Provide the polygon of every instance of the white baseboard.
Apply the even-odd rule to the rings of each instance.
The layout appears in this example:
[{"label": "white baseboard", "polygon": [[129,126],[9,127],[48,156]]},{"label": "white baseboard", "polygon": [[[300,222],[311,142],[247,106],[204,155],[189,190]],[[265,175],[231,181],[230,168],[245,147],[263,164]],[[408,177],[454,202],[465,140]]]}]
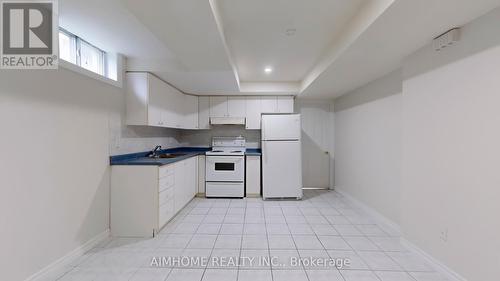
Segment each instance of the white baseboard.
[{"label": "white baseboard", "polygon": [[415,254],[419,256],[428,262],[435,270],[443,275],[451,281],[467,281],[466,279],[438,260],[433,257],[423,250],[403,237],[401,237],[400,240],[402,245]]},{"label": "white baseboard", "polygon": [[376,221],[379,226],[386,229],[392,233],[396,234],[401,235],[401,229],[399,225],[386,217],[374,209],[368,206],[364,203],[355,198],[347,192],[341,188],[337,187],[334,190],[339,193],[347,199],[354,205],[359,208],[369,216]]},{"label": "white baseboard", "polygon": [[109,229],[94,237],[82,245],[73,250],[67,254],[26,279],[25,281],[48,280],[47,278],[59,272],[63,271],[65,267],[80,257],[85,253],[90,250],[109,237],[110,237],[110,231]]},{"label": "white baseboard", "polygon": [[[441,262],[430,255],[426,252],[404,238],[402,236],[400,239],[401,243],[406,249],[422,258],[424,260],[428,262],[435,270],[443,275],[451,281],[468,281],[457,273],[445,265]],[[359,208],[363,211],[369,216],[376,221],[380,227],[384,228],[388,227],[397,233],[402,234],[400,226],[372,208],[368,206],[364,203],[355,198],[344,190],[342,188],[336,187],[334,190],[343,196],[348,200],[354,205]]]}]

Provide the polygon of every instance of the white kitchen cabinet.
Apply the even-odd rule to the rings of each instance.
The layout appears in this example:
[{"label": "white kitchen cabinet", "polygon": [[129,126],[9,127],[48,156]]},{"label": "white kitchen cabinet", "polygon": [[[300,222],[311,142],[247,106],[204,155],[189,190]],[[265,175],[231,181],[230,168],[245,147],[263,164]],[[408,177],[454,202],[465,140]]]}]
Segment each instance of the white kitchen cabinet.
[{"label": "white kitchen cabinet", "polygon": [[171,107],[169,107],[170,111],[173,112],[173,124],[172,128],[176,128],[181,129],[185,128],[186,121],[185,104],[186,96],[181,93],[177,91],[172,95],[172,96],[170,100],[171,104]]},{"label": "white kitchen cabinet", "polygon": [[161,81],[164,86],[164,91],[161,92],[165,106],[162,107],[162,127],[177,128],[183,118],[182,113],[179,109],[180,104],[182,104],[182,95],[180,92]]},{"label": "white kitchen cabinet", "polygon": [[228,117],[246,117],[246,98],[244,97],[228,97]]},{"label": "white kitchen cabinet", "polygon": [[149,126],[163,126],[163,114],[165,103],[164,97],[156,79],[149,79],[149,89],[150,87],[149,96],[149,105],[147,111],[147,119],[146,121]]},{"label": "white kitchen cabinet", "polygon": [[184,161],[186,170],[185,172],[186,182],[187,186],[186,191],[185,203],[187,204],[193,197],[195,197],[198,191],[198,157],[193,157]]},{"label": "white kitchen cabinet", "polygon": [[198,128],[201,129],[210,129],[210,98],[207,96],[199,96],[198,99]]},{"label": "white kitchen cabinet", "polygon": [[236,97],[230,96],[232,97],[222,96],[211,96],[210,99],[210,117],[246,117],[246,101],[245,97]]},{"label": "white kitchen cabinet", "polygon": [[206,157],[205,155],[201,155],[199,156],[198,157],[198,189],[197,193],[200,194],[205,194],[205,182],[206,178],[205,163]]},{"label": "white kitchen cabinet", "polygon": [[228,100],[227,96],[213,96],[209,98],[210,102],[210,117],[227,117],[228,113]]},{"label": "white kitchen cabinet", "polygon": [[131,72],[126,75],[127,92],[126,103],[127,114],[126,119],[126,125],[133,125],[152,126],[185,129],[197,129],[198,125],[198,102],[196,96],[186,95],[153,75],[149,73],[141,72]]},{"label": "white kitchen cabinet", "polygon": [[210,117],[227,117],[246,118],[246,129],[260,129],[261,113],[294,113],[294,101],[292,96],[264,96],[260,97],[222,96],[200,97],[184,94],[178,90],[151,74],[138,72],[136,73],[127,73],[127,93],[126,102],[127,108],[126,125],[133,125],[152,126],[185,129],[210,129]]},{"label": "white kitchen cabinet", "polygon": [[250,155],[246,157],[246,195],[252,197],[259,196],[261,192],[261,156],[256,156]]},{"label": "white kitchen cabinet", "polygon": [[199,127],[198,122],[198,98],[197,96],[189,95],[185,95],[184,106],[185,117],[184,119],[185,123],[183,127],[183,128],[188,129],[198,129]]},{"label": "white kitchen cabinet", "polygon": [[261,112],[262,114],[261,105],[261,99],[260,97],[248,96],[250,97],[246,97],[246,129],[251,130],[260,130],[261,128]]},{"label": "white kitchen cabinet", "polygon": [[294,98],[290,96],[281,96],[277,97],[277,113],[294,113]]},{"label": "white kitchen cabinet", "polygon": [[176,182],[174,196],[174,209],[176,213],[182,209],[197,193],[198,173],[198,161],[196,157],[194,157],[175,163],[175,174]]},{"label": "white kitchen cabinet", "polygon": [[150,237],[156,235],[160,229],[196,195],[198,188],[198,155],[175,163],[159,167],[155,166],[112,166],[111,175],[111,232],[113,236],[124,237]]},{"label": "white kitchen cabinet", "polygon": [[127,91],[126,100],[127,110],[126,123],[129,125],[137,125],[162,126],[162,112],[165,105],[162,93],[163,90],[159,79],[147,73],[127,73]]},{"label": "white kitchen cabinet", "polygon": [[261,112],[264,113],[278,113],[277,104],[277,97],[275,96],[263,96],[265,97],[261,97]]}]

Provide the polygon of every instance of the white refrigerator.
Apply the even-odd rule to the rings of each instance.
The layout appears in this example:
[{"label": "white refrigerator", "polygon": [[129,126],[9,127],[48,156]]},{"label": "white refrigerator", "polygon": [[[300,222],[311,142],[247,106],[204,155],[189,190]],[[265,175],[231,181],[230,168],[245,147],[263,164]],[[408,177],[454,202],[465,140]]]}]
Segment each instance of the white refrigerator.
[{"label": "white refrigerator", "polygon": [[300,114],[263,114],[261,126],[262,165],[263,199],[284,198],[288,198],[301,199],[303,195],[302,188],[302,166],[301,143],[301,125]]}]

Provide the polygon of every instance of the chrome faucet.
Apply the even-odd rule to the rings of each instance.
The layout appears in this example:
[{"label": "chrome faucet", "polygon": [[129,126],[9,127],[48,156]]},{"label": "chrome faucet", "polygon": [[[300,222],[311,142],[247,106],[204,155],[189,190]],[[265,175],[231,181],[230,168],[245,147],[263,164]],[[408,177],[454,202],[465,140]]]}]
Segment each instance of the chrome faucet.
[{"label": "chrome faucet", "polygon": [[158,157],[158,154],[157,153],[162,150],[162,146],[159,145],[155,147],[148,156],[153,158]]}]

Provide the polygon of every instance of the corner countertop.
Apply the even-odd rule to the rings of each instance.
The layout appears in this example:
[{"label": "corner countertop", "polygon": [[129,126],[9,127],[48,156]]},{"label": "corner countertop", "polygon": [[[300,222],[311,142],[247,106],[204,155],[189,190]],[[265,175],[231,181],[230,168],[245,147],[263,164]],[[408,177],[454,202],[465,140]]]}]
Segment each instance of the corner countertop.
[{"label": "corner countertop", "polygon": [[[136,165],[141,166],[145,165],[160,166],[171,164],[177,162],[196,156],[201,155],[205,155],[205,152],[212,149],[208,147],[181,147],[177,148],[163,150],[159,153],[181,153],[185,155],[174,158],[150,158],[146,156],[150,153],[150,151],[127,154],[112,156],[110,158],[110,165]],[[245,155],[250,156],[262,156],[261,149],[249,148],[246,151]]]},{"label": "corner countertop", "polygon": [[135,153],[121,155],[111,156],[110,159],[110,165],[144,165],[161,166],[171,164],[177,162],[196,156],[200,155],[204,155],[206,151],[211,150],[207,146],[206,148],[198,147],[181,147],[177,148],[163,150],[159,153],[181,153],[185,155],[174,158],[150,158],[146,156],[150,153],[150,151]]}]

